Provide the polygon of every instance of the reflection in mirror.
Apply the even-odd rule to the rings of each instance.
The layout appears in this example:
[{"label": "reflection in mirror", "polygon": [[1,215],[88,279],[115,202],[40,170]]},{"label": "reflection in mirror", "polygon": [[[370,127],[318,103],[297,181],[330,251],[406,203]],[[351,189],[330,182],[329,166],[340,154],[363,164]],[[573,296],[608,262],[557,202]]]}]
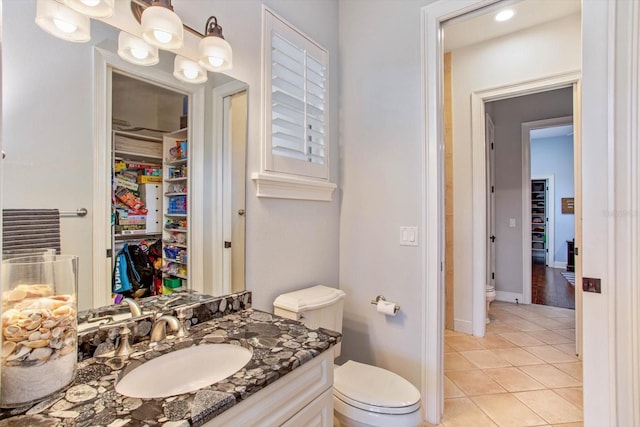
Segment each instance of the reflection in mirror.
[{"label": "reflection in mirror", "polygon": [[[119,204],[133,203],[141,198],[140,189],[130,188],[132,195],[123,191],[118,199],[115,171],[118,154],[115,144],[107,149],[116,133],[133,132],[136,140],[153,141],[162,147],[158,160],[162,163],[176,153],[180,141],[187,139],[187,153],[196,153],[201,158],[188,158],[185,172],[189,178],[186,189],[189,207],[196,201],[203,208],[198,212],[188,212],[184,219],[179,208],[167,214],[167,206],[181,207],[185,198],[171,197],[167,193],[182,193],[174,186],[166,189],[169,167],[162,167],[160,200],[159,230],[153,229],[154,236],[147,236],[150,204],[145,202],[144,235],[150,242],[166,240],[180,245],[176,230],[200,221],[200,233],[188,234],[187,242],[200,248],[199,264],[178,251],[169,254],[174,262],[186,259],[188,276],[200,275],[199,285],[187,282],[187,287],[215,295],[244,289],[244,218],[239,212],[244,212],[244,158],[246,150],[246,85],[222,74],[209,73],[207,84],[197,86],[178,83],[172,76],[173,54],[161,51],[159,65],[148,67],[126,64],[116,56],[118,30],[96,20],[91,22],[91,40],[87,43],[69,43],[51,36],[34,24],[36,0],[3,2],[2,79],[3,106],[2,117],[2,143],[7,156],[2,165],[2,209],[53,209],[59,211],[61,252],[79,255],[79,278],[78,309],[84,310],[110,304],[113,284],[109,273],[97,278],[96,271],[112,272],[122,239],[115,231],[141,232],[142,217],[127,219],[118,209]],[[236,83],[245,97],[231,96],[223,114],[215,113],[211,93],[217,88]],[[229,221],[235,231],[231,237],[233,256],[219,249],[228,236],[223,229],[223,213],[235,212],[241,221]],[[244,130],[232,131],[226,144],[233,140],[233,156],[223,155],[223,123],[244,123]],[[171,275],[163,271],[154,291],[165,290],[165,278],[179,280],[167,281],[169,286],[184,285],[178,266]],[[132,187],[160,172],[146,167],[130,175]],[[232,177],[233,185],[215,184],[222,178],[219,171]],[[190,135],[193,121],[200,123],[202,132]],[[189,95],[202,89],[201,106]],[[189,173],[199,169],[200,182],[192,182]],[[83,218],[74,213],[81,207],[89,211]],[[171,116],[171,124],[150,116]],[[107,76],[103,88],[99,82],[101,73]],[[169,165],[177,175],[182,165]],[[187,127],[187,135],[171,133]],[[142,158],[126,159],[143,165]],[[204,118],[221,117],[214,124]],[[217,270],[234,271],[223,276]],[[126,313],[129,307],[116,306]],[[105,131],[99,125],[101,120],[105,122]],[[167,267],[167,258],[159,265]],[[108,119],[98,115],[103,110]],[[112,155],[100,156],[102,150]],[[161,257],[166,257],[161,243]],[[216,254],[219,259],[206,256]]]}]

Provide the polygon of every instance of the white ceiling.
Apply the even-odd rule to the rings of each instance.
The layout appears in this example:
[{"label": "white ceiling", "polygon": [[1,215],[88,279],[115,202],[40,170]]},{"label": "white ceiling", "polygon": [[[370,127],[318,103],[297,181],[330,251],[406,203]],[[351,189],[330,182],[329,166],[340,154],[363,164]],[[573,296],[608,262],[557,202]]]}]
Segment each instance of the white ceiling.
[{"label": "white ceiling", "polygon": [[[444,24],[444,48],[446,52],[464,47],[522,30],[580,12],[581,8],[581,0],[534,0],[508,1],[499,2],[480,11],[453,20]],[[494,19],[495,14],[506,8],[513,9],[515,13],[514,17],[508,21],[497,23]]]}]

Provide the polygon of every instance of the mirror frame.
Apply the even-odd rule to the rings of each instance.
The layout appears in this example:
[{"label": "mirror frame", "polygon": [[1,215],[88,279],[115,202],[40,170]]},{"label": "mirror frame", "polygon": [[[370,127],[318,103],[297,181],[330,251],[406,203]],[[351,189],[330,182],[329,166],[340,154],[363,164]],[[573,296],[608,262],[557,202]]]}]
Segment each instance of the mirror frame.
[{"label": "mirror frame", "polygon": [[111,160],[112,146],[110,135],[112,131],[111,114],[111,75],[114,68],[133,77],[146,80],[151,83],[189,96],[188,123],[190,160],[189,171],[189,240],[188,288],[204,294],[203,256],[204,238],[204,161],[205,85],[190,85],[180,82],[169,73],[156,67],[150,68],[137,66],[124,61],[115,53],[100,47],[94,47],[94,126],[93,227],[93,252],[92,256],[93,278],[93,308],[112,304],[110,287],[112,268],[112,258],[105,256],[111,248],[111,186],[110,171],[107,166]]}]

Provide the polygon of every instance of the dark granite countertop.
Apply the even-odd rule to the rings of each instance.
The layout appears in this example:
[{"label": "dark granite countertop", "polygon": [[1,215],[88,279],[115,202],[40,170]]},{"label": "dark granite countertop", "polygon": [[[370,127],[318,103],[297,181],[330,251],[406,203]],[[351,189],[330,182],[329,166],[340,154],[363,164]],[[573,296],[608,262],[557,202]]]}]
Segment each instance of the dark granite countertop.
[{"label": "dark granite countertop", "polygon": [[[248,309],[191,326],[188,337],[183,339],[170,339],[150,349],[147,340],[134,345],[135,352],[127,358],[99,356],[86,359],[78,363],[76,378],[70,386],[43,401],[34,405],[0,411],[0,427],[89,426],[156,426],[171,427],[201,425],[295,369],[341,341],[341,334],[323,329],[309,330],[300,323],[253,309]],[[248,364],[235,374],[210,386],[192,392],[166,398],[146,399],[125,397],[114,390],[115,381],[127,365],[133,361],[143,362],[174,350],[207,343],[226,343],[240,345],[252,349],[253,355]]]}]

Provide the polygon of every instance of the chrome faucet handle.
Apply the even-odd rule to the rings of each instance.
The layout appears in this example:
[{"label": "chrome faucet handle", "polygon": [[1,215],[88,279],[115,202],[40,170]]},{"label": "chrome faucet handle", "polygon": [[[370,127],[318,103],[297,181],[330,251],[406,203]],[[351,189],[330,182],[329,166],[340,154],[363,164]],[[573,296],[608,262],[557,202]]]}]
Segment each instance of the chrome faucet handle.
[{"label": "chrome faucet handle", "polygon": [[135,351],[134,350],[129,341],[129,336],[131,335],[131,331],[125,323],[120,332],[120,341],[118,347],[115,352],[116,357],[126,357]]}]

